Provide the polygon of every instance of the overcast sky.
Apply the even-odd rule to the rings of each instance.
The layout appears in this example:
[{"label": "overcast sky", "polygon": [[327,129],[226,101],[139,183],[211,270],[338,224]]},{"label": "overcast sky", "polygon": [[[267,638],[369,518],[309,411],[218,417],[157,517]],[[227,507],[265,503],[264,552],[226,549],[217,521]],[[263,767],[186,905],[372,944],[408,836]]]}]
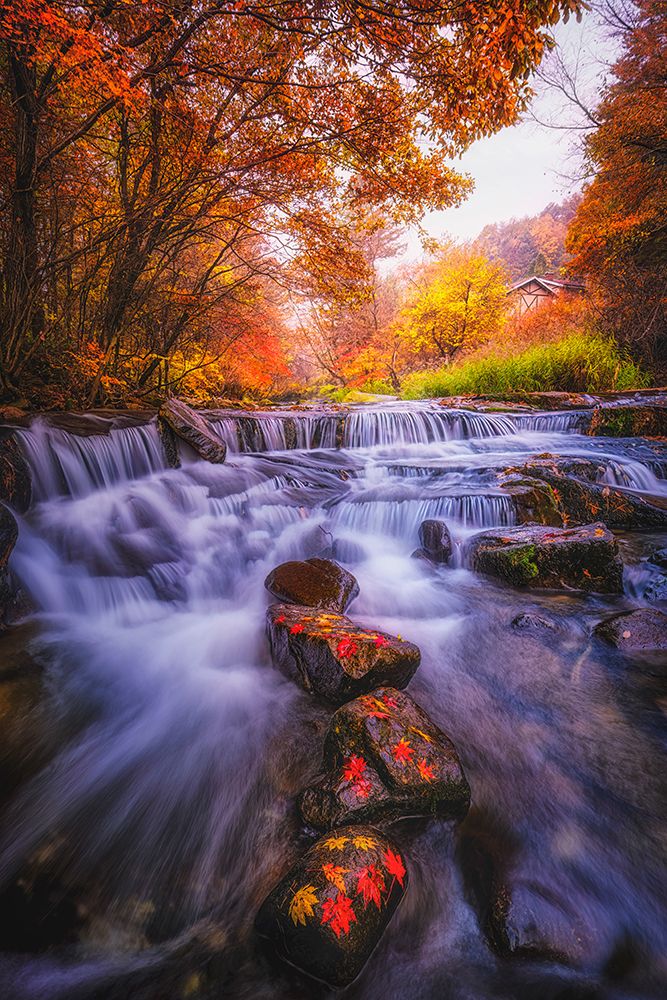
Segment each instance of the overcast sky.
[{"label": "overcast sky", "polygon": [[[458,169],[471,175],[475,182],[475,190],[460,207],[428,214],[422,222],[429,235],[441,239],[448,235],[457,240],[473,239],[486,224],[539,213],[549,202],[562,200],[581,186],[575,175],[580,172],[580,162],[573,149],[573,133],[541,126],[528,118],[518,125],[504,129],[492,137],[476,142],[456,164]],[[604,77],[605,61],[613,58],[615,46],[608,33],[592,14],[584,14],[580,24],[573,18],[566,24],[559,24],[554,32],[559,46],[570,63],[578,59],[583,88],[593,100]],[[550,92],[540,92],[533,107],[540,118],[565,122],[573,120],[573,112],[565,100]],[[417,234],[413,232],[409,237],[406,258],[411,259],[423,255]],[[533,87],[540,89],[540,83],[536,80]]]}]

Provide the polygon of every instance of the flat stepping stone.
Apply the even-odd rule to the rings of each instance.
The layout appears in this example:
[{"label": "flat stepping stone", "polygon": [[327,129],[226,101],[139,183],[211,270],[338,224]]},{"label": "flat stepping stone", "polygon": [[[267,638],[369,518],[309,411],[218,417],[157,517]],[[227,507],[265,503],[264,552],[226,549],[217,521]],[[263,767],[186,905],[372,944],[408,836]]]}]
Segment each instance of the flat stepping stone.
[{"label": "flat stepping stone", "polygon": [[618,545],[612,533],[600,522],[570,529],[549,528],[540,525],[501,529],[483,532],[473,538],[468,550],[472,568],[478,572],[499,578],[515,586],[551,589],[571,589],[603,593],[623,593],[623,566],[618,554]]},{"label": "flat stepping stone", "polygon": [[336,711],[331,720],[324,744],[324,766],[329,772],[323,780],[303,792],[298,803],[305,822],[317,828],[331,828],[342,823],[393,820],[409,817],[435,815],[450,818],[461,818],[467,812],[470,801],[470,790],[454,745],[410,696],[390,687],[384,687],[351,701]]},{"label": "flat stepping stone", "polygon": [[276,603],[267,609],[267,631],[274,664],[306,690],[339,704],[387,683],[400,689],[407,685],[420,663],[420,652],[417,646],[398,637],[378,630],[364,628],[342,615],[332,612],[319,612],[310,607]]},{"label": "flat stepping stone", "polygon": [[227,446],[201,415],[181,401],[175,398],[171,398],[162,403],[158,412],[158,421],[168,462],[172,466],[178,464],[178,453],[172,438],[166,428],[193,448],[200,457],[212,463],[219,464],[225,462]]},{"label": "flat stepping stone", "polygon": [[286,562],[273,569],[265,581],[265,588],[276,598],[282,602],[312,607],[329,609],[342,613],[346,611],[350,604],[359,593],[359,586],[354,576],[337,563],[331,560],[319,558],[312,558],[307,560]]},{"label": "flat stepping stone", "polygon": [[254,924],[259,935],[269,940],[280,959],[334,988],[345,988],[357,977],[380,940],[407,887],[408,875],[404,857],[393,842],[374,828],[366,826],[349,826],[317,841],[289,871],[263,902]]},{"label": "flat stepping stone", "polygon": [[657,609],[641,609],[634,611],[617,614],[599,623],[594,630],[595,636],[622,651],[667,650],[667,613]]}]

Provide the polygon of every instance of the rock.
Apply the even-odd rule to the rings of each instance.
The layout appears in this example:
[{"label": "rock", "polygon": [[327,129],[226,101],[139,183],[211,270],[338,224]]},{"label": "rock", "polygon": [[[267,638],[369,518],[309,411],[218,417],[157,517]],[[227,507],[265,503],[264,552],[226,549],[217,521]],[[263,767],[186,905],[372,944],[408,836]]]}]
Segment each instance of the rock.
[{"label": "rock", "polygon": [[660,650],[667,649],[667,613],[657,609],[641,609],[617,614],[599,623],[594,630],[595,636],[623,651]]},{"label": "rock", "polygon": [[14,436],[10,435],[0,438],[0,499],[6,502],[14,509],[21,513],[25,512],[31,504],[32,487],[28,465]]},{"label": "rock", "polygon": [[167,466],[171,468],[179,468],[181,464],[179,455],[177,439],[175,433],[170,425],[164,420],[158,419],[157,424],[158,433],[164,452]]},{"label": "rock", "polygon": [[269,941],[280,958],[309,976],[337,989],[346,987],[356,979],[380,940],[408,885],[408,875],[404,857],[392,841],[370,826],[349,826],[317,841],[287,873],[262,904],[255,922],[257,933]]},{"label": "rock", "polygon": [[8,566],[8,561],[18,537],[18,525],[12,513],[4,504],[0,503],[0,630],[7,627],[16,615],[15,610],[18,596],[12,582]]},{"label": "rock", "polygon": [[513,585],[537,588],[575,589],[603,593],[623,593],[622,564],[618,556],[618,546],[614,537],[603,524],[598,523],[570,529],[563,529],[532,526],[494,530],[483,532],[473,538],[470,548],[471,564],[476,571],[500,578]]},{"label": "rock", "polygon": [[505,477],[502,483],[502,487],[512,498],[517,524],[538,524],[554,526],[562,526],[564,522],[557,498],[553,490],[548,484],[526,476],[519,475]]},{"label": "rock", "polygon": [[657,404],[653,405],[602,406],[594,409],[588,433],[592,435],[620,437],[632,437],[643,436],[654,437],[667,436],[667,406]]},{"label": "rock", "polygon": [[542,633],[553,632],[557,629],[554,623],[534,613],[523,613],[516,616],[511,623],[512,627],[518,630],[533,633]]},{"label": "rock", "polygon": [[158,414],[158,424],[166,424],[174,433],[188,444],[204,459],[210,462],[218,464],[223,463],[226,456],[226,444],[213,430],[207,422],[194,410],[178,399],[170,398],[161,405]]},{"label": "rock", "polygon": [[362,628],[346,617],[333,613],[317,613],[307,606],[277,604],[269,607],[267,614],[267,628],[272,655],[275,665],[307,690],[340,704],[385,683],[401,689],[405,687],[419,666],[421,653],[416,645],[383,632]]},{"label": "rock", "polygon": [[651,603],[658,603],[667,601],[667,576],[663,575],[659,575],[651,581],[645,590],[643,596],[645,600]]},{"label": "rock", "polygon": [[449,531],[444,521],[435,519],[427,519],[420,524],[419,535],[422,549],[430,560],[437,563],[448,563],[452,553],[452,544]]},{"label": "rock", "polygon": [[319,558],[312,558],[304,561],[292,561],[284,563],[272,570],[265,580],[265,586],[270,593],[280,601],[311,607],[330,609],[342,613],[346,611],[350,604],[359,593],[359,586],[354,576],[338,564],[330,560]]},{"label": "rock", "polygon": [[[542,492],[542,500],[536,499],[528,507],[528,517],[539,523],[562,524],[572,527],[589,524],[595,520],[602,520],[609,528],[640,529],[667,527],[667,510],[650,503],[644,498],[608,485],[589,481],[592,463],[570,460],[566,463],[546,459],[532,462],[516,470],[507,470],[502,487],[516,494],[519,482],[525,489],[532,479],[532,493],[539,497],[538,481],[542,483],[541,491],[549,490],[550,499]],[[519,511],[519,521],[526,520],[521,514],[521,500],[518,496],[515,502]]]},{"label": "rock", "polygon": [[329,828],[343,823],[390,820],[409,817],[433,815],[455,818],[464,816],[470,803],[470,790],[454,745],[410,696],[387,686],[345,704],[333,714],[325,740],[323,767],[331,772],[316,785],[304,791],[300,799],[300,810],[305,821],[316,828]]},{"label": "rock", "polygon": [[666,547],[653,551],[649,557],[649,561],[654,565],[658,566],[658,567],[667,569],[667,547]]}]

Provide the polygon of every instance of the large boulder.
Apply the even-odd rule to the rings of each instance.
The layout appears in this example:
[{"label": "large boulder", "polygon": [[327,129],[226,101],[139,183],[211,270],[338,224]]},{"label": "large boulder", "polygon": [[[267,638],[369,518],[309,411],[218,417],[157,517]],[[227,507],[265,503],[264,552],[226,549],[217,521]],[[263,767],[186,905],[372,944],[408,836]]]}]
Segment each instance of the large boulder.
[{"label": "large boulder", "polygon": [[0,438],[0,498],[16,510],[22,513],[30,506],[32,490],[30,475],[27,463],[14,436],[10,435]]},{"label": "large boulder", "polygon": [[380,940],[407,887],[408,875],[404,857],[393,842],[374,828],[366,826],[348,826],[316,842],[287,873],[264,901],[256,918],[255,926],[258,934],[269,940],[278,957],[310,976],[336,989],[347,987],[357,977]]},{"label": "large boulder", "polygon": [[599,623],[594,630],[594,636],[623,651],[662,650],[667,649],[667,613],[657,609],[651,608],[616,614]]},{"label": "large boulder", "polygon": [[500,578],[512,585],[552,589],[572,589],[605,593],[623,593],[623,569],[616,540],[603,524],[595,523],[571,529],[548,528],[541,526],[528,526],[486,531],[475,536],[470,544],[469,553],[471,564],[476,571]]},{"label": "large boulder", "polygon": [[[208,423],[194,410],[178,399],[170,398],[161,404],[158,414],[158,425],[162,427],[167,426],[175,435],[183,440],[188,444],[204,459],[210,462],[219,464],[225,462],[226,452],[226,444],[213,430]],[[165,449],[167,453],[167,460],[173,465],[174,457],[171,449],[165,440]]]},{"label": "large boulder", "polygon": [[436,519],[427,519],[420,524],[419,535],[422,553],[432,562],[445,564],[450,560],[452,552],[452,540],[447,526],[444,521]]},{"label": "large boulder", "polygon": [[272,570],[265,580],[265,586],[270,593],[280,601],[304,606],[328,609],[344,613],[359,592],[359,586],[354,576],[337,563],[327,559],[313,558],[303,561],[292,561],[284,563]]},{"label": "large boulder", "polygon": [[410,696],[395,689],[387,687],[377,689],[348,703],[336,711],[331,720],[325,740],[324,768],[330,772],[316,785],[306,790],[300,798],[300,809],[305,822],[319,828],[329,828],[344,823],[388,820],[433,814],[456,819],[466,814],[470,800],[470,790],[454,745]]},{"label": "large boulder", "polygon": [[594,409],[588,433],[592,435],[619,437],[635,437],[639,436],[656,437],[667,436],[667,406],[658,404],[603,406]]},{"label": "large boulder", "polygon": [[[652,504],[642,497],[608,485],[591,481],[594,465],[588,461],[538,459],[516,470],[510,470],[503,478],[503,487],[517,497],[515,501],[521,522],[528,520],[556,525],[561,524],[571,527],[588,524],[595,520],[602,520],[608,527],[623,529],[653,529],[667,526],[667,509]],[[521,516],[524,509],[527,516]],[[532,481],[532,489],[527,488]]]},{"label": "large boulder", "polygon": [[271,605],[267,612],[267,629],[273,660],[276,666],[306,689],[339,705],[384,683],[401,689],[407,685],[420,663],[420,653],[417,646],[398,637],[376,630],[362,628],[346,617],[332,612],[319,614],[310,607],[284,604]]}]

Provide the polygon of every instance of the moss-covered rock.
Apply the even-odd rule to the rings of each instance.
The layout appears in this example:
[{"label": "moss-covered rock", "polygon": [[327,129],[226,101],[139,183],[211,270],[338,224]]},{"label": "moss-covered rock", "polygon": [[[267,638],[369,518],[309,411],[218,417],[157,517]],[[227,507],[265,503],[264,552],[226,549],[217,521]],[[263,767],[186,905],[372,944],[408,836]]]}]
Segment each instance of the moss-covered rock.
[{"label": "moss-covered rock", "polygon": [[273,660],[276,666],[308,691],[340,704],[383,684],[401,688],[407,685],[420,663],[420,652],[416,645],[382,631],[362,628],[346,617],[332,612],[324,613],[305,606],[277,604],[269,607],[267,614],[267,629]]},{"label": "moss-covered rock", "polygon": [[599,623],[594,630],[594,635],[603,641],[623,651],[662,650],[667,649],[667,613],[655,608],[647,608],[618,614],[610,617]]},{"label": "moss-covered rock", "polygon": [[408,885],[407,866],[402,853],[392,841],[371,826],[347,826],[316,842],[286,874],[263,902],[254,924],[259,935],[268,940],[279,958],[310,976],[334,988],[344,988],[356,979],[379,942]]},{"label": "moss-covered rock", "polygon": [[599,406],[594,409],[588,433],[592,435],[618,437],[635,437],[639,436],[654,437],[660,437],[667,436],[667,406],[658,404],[652,405]]},{"label": "moss-covered rock", "polygon": [[542,526],[530,526],[482,532],[473,538],[469,550],[471,564],[476,571],[500,578],[515,586],[534,587],[552,589],[573,589],[606,593],[621,593],[623,589],[622,576],[623,570],[614,537],[601,522],[570,529],[547,528]]},{"label": "moss-covered rock", "polygon": [[332,718],[325,740],[324,768],[328,773],[320,782],[305,791],[300,798],[300,811],[306,822],[318,828],[329,828],[342,823],[391,820],[408,817],[434,815],[457,819],[466,814],[470,800],[470,790],[454,745],[410,696],[393,688],[378,688],[370,694],[360,697],[338,709]]},{"label": "moss-covered rock", "polygon": [[292,561],[284,563],[272,570],[265,580],[265,587],[279,601],[311,607],[326,608],[342,613],[346,611],[350,604],[359,593],[359,586],[354,576],[337,563],[331,560],[319,558],[313,558],[303,561]]}]

